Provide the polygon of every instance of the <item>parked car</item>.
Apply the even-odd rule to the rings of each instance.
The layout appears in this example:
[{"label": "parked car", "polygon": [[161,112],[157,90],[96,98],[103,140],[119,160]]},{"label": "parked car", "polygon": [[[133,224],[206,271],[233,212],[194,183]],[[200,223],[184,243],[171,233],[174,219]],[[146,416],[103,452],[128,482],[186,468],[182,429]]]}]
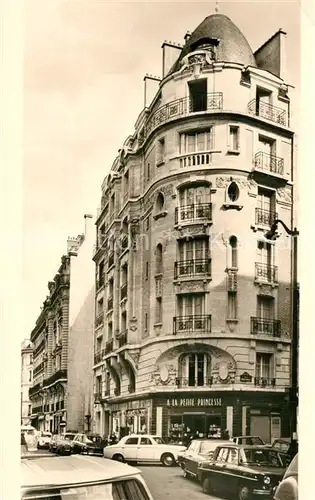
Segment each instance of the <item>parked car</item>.
[{"label": "parked car", "polygon": [[64,439],[69,441],[72,442],[74,438],[77,434],[78,433],[67,432],[63,434]]},{"label": "parked car", "polygon": [[298,454],[296,454],[286,471],[282,480],[276,488],[274,489],[273,500],[298,500]]},{"label": "parked car", "polygon": [[202,484],[203,492],[209,494],[228,495],[236,493],[238,500],[246,500],[257,498],[272,499],[273,488],[281,481],[285,471],[277,452],[269,448],[262,446],[256,446],[238,445],[231,443],[227,445],[218,446],[215,451],[211,460],[200,463],[198,469],[198,478]]},{"label": "parked car", "polygon": [[71,445],[68,440],[64,439],[65,438],[61,435],[57,434],[53,435],[49,443],[49,451],[50,451],[57,454],[64,455],[70,455],[71,453]]},{"label": "parked car", "polygon": [[82,434],[78,433],[80,434],[75,435],[71,443],[72,449],[72,453],[79,453],[93,455],[98,455],[103,456],[103,449],[105,445],[103,438],[97,434]]},{"label": "parked car", "polygon": [[106,500],[110,499],[125,500],[154,500],[139,470],[125,464],[117,463],[98,457],[85,457],[81,456],[61,457],[57,458],[51,456],[47,457],[25,458],[21,460],[21,500],[59,500],[81,498],[87,500]]},{"label": "parked car", "polygon": [[231,441],[237,444],[244,445],[254,445],[265,446],[269,446],[271,445],[267,445],[259,436],[237,436],[230,439]]},{"label": "parked car", "polygon": [[48,449],[49,447],[49,443],[52,437],[52,433],[50,432],[41,432],[39,438],[38,436],[37,448],[40,449]]},{"label": "parked car", "polygon": [[184,473],[184,477],[190,477],[197,478],[198,466],[202,461],[210,459],[218,445],[229,444],[229,441],[216,439],[206,439],[202,440],[192,440],[187,449],[182,452],[178,454],[178,463],[182,468]]},{"label": "parked car", "polygon": [[271,446],[272,449],[274,449],[279,452],[279,454],[282,460],[285,467],[287,467],[298,452],[298,442],[294,442],[289,438],[281,438],[274,440]]},{"label": "parked car", "polygon": [[105,447],[103,451],[104,457],[123,462],[156,462],[160,462],[167,467],[173,466],[177,462],[178,454],[186,449],[186,447],[177,445],[165,444],[161,438],[161,437],[150,435],[137,435],[124,436],[117,444]]}]

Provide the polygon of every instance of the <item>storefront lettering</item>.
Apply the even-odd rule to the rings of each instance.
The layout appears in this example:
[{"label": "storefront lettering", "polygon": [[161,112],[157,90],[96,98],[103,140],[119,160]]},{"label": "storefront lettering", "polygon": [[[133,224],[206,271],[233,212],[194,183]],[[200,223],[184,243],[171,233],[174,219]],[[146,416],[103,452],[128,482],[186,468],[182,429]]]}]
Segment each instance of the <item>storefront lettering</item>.
[{"label": "storefront lettering", "polygon": [[205,407],[218,406],[222,406],[222,399],[220,398],[187,398],[183,399],[167,399],[166,406],[169,407],[193,407],[197,406],[198,407],[202,407],[207,406]]}]

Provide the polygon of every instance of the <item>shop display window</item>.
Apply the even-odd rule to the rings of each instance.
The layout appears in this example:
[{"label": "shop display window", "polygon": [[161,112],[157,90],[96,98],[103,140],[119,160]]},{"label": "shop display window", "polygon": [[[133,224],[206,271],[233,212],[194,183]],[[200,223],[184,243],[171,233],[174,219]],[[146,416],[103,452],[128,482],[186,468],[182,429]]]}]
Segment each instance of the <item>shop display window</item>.
[{"label": "shop display window", "polygon": [[217,415],[195,414],[192,413],[188,414],[184,414],[178,415],[170,415],[169,420],[169,434],[168,436],[169,440],[174,442],[179,441],[188,442],[192,439],[201,438],[221,438],[221,416]]}]

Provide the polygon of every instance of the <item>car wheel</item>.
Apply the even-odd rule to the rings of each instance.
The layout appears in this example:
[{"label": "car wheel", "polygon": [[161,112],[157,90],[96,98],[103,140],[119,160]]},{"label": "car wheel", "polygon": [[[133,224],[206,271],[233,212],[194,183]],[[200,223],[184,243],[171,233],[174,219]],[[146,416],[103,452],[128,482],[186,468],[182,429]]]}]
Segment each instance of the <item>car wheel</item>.
[{"label": "car wheel", "polygon": [[172,467],[174,465],[175,461],[175,460],[172,454],[170,453],[166,453],[161,456],[161,463],[166,467]]},{"label": "car wheel", "polygon": [[203,479],[202,483],[202,487],[203,493],[210,495],[213,491],[213,490],[210,479],[207,477]]},{"label": "car wheel", "polygon": [[250,490],[247,486],[243,485],[242,484],[239,488],[238,495],[238,499],[241,500],[250,500],[251,497]]},{"label": "car wheel", "polygon": [[118,461],[121,462],[125,462],[123,455],[119,454],[114,454],[112,458],[112,460]]}]

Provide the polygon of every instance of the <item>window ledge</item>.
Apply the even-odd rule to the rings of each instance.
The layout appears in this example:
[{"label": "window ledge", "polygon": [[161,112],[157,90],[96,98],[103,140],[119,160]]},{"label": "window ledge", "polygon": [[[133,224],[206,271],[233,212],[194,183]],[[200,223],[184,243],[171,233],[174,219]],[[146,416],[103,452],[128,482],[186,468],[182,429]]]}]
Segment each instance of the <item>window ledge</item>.
[{"label": "window ledge", "polygon": [[239,320],[236,318],[228,318],[227,317],[226,322],[233,323],[238,323]]},{"label": "window ledge", "polygon": [[224,203],[223,204],[223,208],[226,210],[231,209],[235,209],[239,211],[243,208],[243,205],[241,205],[235,202],[226,202]]},{"label": "window ledge", "polygon": [[168,213],[165,209],[164,211],[161,211],[154,215],[153,214],[153,219],[155,220],[159,220],[158,219],[166,217]]},{"label": "window ledge", "polygon": [[240,149],[238,148],[239,149],[228,148],[227,150],[227,154],[234,155],[239,155],[240,153]]},{"label": "window ledge", "polygon": [[276,282],[267,281],[256,279],[255,278],[254,283],[257,285],[261,287],[266,286],[270,286],[272,288],[276,288],[280,285]]}]

